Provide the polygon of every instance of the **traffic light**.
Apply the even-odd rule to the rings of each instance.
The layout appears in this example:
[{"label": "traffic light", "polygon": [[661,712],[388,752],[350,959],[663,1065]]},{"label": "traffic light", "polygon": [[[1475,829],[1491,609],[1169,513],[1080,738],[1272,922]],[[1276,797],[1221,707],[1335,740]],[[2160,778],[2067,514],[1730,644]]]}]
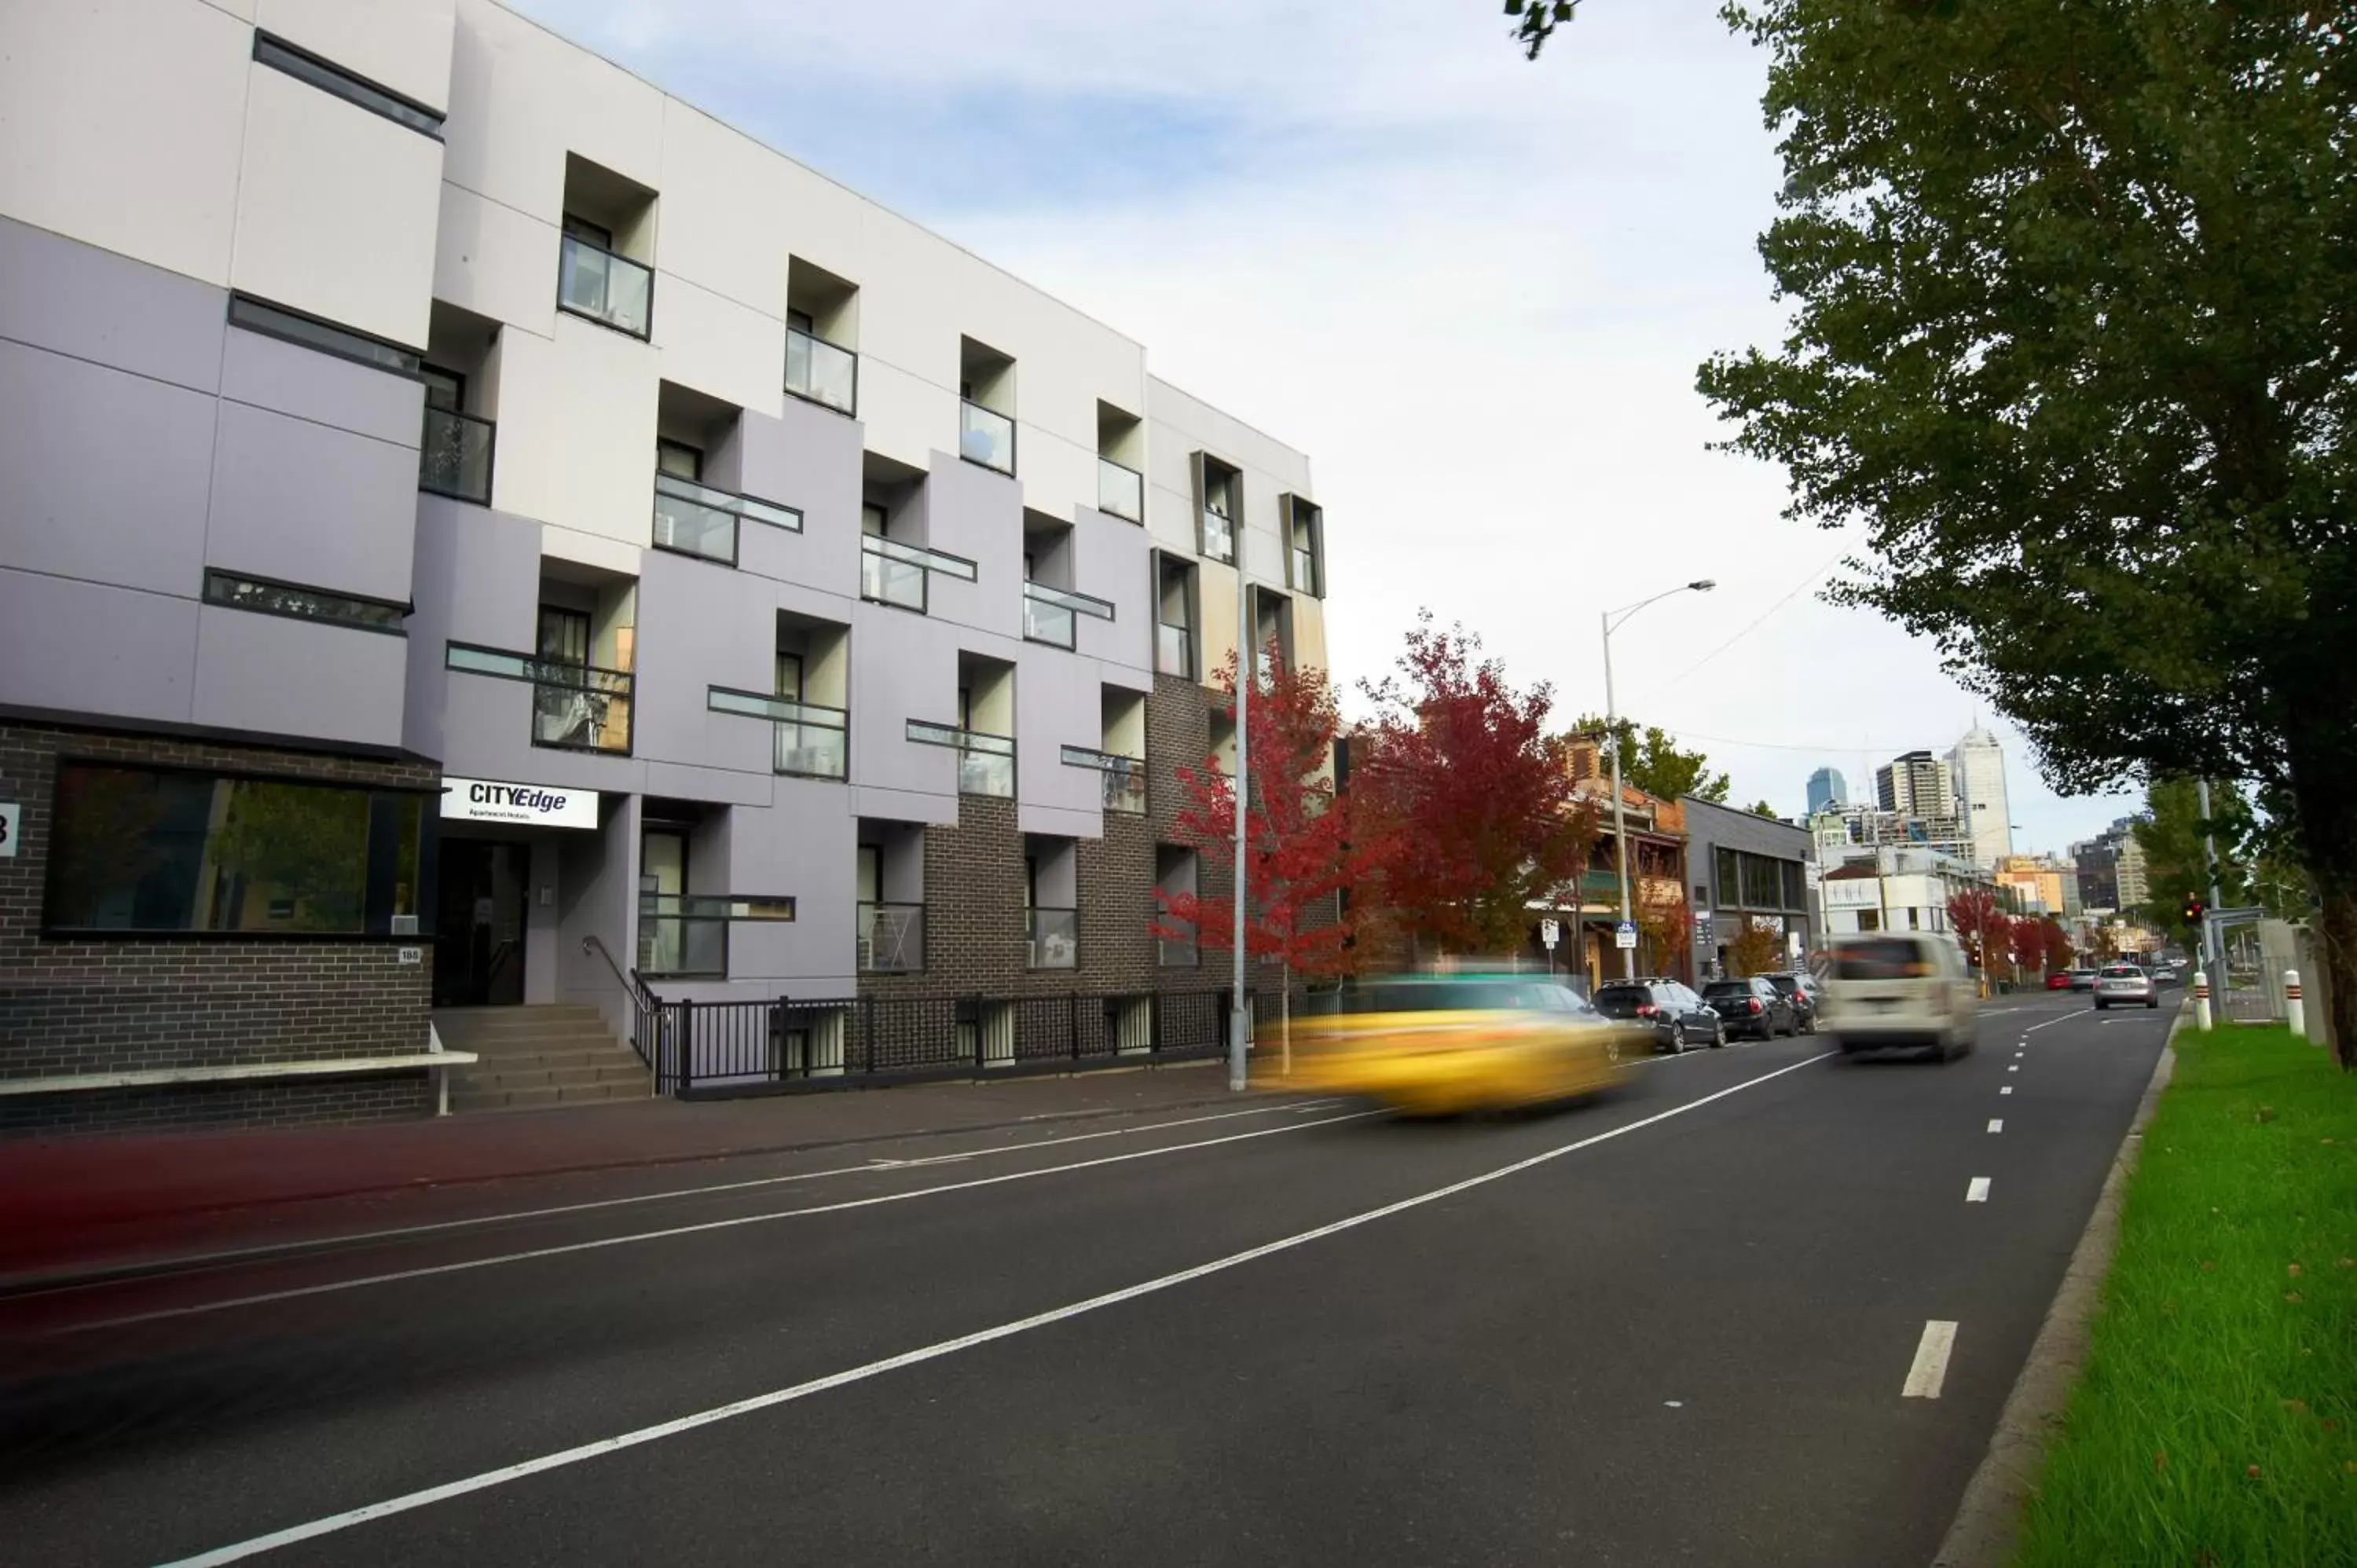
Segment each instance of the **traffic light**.
[{"label": "traffic light", "polygon": [[2184,918],[2189,927],[2199,928],[2206,913],[2206,903],[2199,895],[2189,894],[2186,897],[2183,908]]}]

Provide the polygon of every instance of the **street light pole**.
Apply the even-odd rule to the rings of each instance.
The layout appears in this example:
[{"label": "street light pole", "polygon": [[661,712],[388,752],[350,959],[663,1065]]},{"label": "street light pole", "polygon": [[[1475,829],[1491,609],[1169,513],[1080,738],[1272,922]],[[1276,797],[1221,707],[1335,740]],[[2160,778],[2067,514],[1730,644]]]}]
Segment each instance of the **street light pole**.
[{"label": "street light pole", "polygon": [[[1703,578],[1666,591],[1619,610],[1605,612],[1601,618],[1605,678],[1607,688],[1606,739],[1611,753],[1611,778],[1614,831],[1619,891],[1619,924],[1624,926],[1631,923],[1631,883],[1616,696],[1614,693],[1610,641],[1613,631],[1639,610],[1661,599],[1684,591],[1707,592],[1715,588],[1715,581]],[[1633,946],[1622,949],[1624,978],[1633,980],[1636,975],[1636,952]]]},{"label": "street light pole", "polygon": [[1248,617],[1248,595],[1241,549],[1236,563],[1237,590],[1236,767],[1234,783],[1234,854],[1232,997],[1228,1059],[1230,1091],[1242,1092],[1247,1088],[1246,1041],[1249,1025],[1246,992],[1246,905],[1248,894],[1247,835],[1248,775],[1248,695],[1257,658]]}]

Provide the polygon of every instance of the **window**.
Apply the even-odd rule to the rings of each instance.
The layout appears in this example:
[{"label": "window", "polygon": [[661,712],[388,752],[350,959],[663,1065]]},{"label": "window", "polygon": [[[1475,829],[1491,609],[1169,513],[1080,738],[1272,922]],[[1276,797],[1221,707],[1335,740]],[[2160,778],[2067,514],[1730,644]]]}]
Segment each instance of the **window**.
[{"label": "window", "polygon": [[613,252],[610,230],[568,212],[564,215],[560,243],[559,308],[640,338],[650,338],[652,272],[646,264]]},{"label": "window", "polygon": [[540,607],[537,654],[542,660],[580,667],[588,665],[590,622],[588,613],[544,604]]},{"label": "window", "polygon": [[1322,510],[1302,497],[1288,494],[1282,498],[1281,510],[1286,533],[1286,585],[1296,592],[1318,598],[1324,596]]},{"label": "window", "polygon": [[456,412],[464,411],[466,378],[463,374],[429,364],[422,364],[418,372],[419,378],[425,385],[425,405],[430,409]]},{"label": "window", "polygon": [[444,115],[268,34],[257,31],[253,38],[253,59],[436,141],[443,140]]},{"label": "window", "polygon": [[407,606],[209,569],[204,579],[204,600],[213,605],[402,636],[406,634],[402,623],[410,612]]},{"label": "window", "polygon": [[658,473],[694,481],[701,481],[703,454],[697,447],[677,441],[660,438],[657,443]]},{"label": "window", "polygon": [[420,870],[429,858],[433,800],[428,794],[185,770],[63,761],[58,768],[44,925],[50,932],[170,933],[266,936],[380,937],[414,934],[422,909]]},{"label": "window", "polygon": [[419,375],[422,360],[415,350],[243,295],[231,295],[227,309],[230,325],[375,368],[410,376]]},{"label": "window", "polygon": [[1205,559],[1232,564],[1236,560],[1235,528],[1241,514],[1241,476],[1234,468],[1203,453],[1196,453],[1193,457],[1200,521],[1199,552]]}]

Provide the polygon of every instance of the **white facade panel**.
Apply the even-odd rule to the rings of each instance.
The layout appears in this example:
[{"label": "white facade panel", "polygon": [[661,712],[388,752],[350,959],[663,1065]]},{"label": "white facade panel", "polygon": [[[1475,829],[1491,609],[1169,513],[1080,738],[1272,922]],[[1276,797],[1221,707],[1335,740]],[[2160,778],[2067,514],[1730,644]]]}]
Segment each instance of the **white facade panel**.
[{"label": "white facade panel", "polygon": [[654,349],[621,333],[561,315],[553,341],[518,333],[506,335],[501,349],[495,505],[500,509],[637,548],[650,543],[658,382]]},{"label": "white facade panel", "polygon": [[199,725],[258,733],[295,734],[361,745],[396,746],[402,740],[407,645],[404,638],[231,608],[200,607],[191,719]]},{"label": "white facade panel", "polygon": [[[941,385],[912,375],[887,360],[863,353],[859,371],[859,413],[867,449],[919,469],[930,468],[933,452],[955,453],[959,428],[958,399],[953,385]],[[863,304],[863,341],[868,308]]]},{"label": "white facade panel", "polygon": [[445,180],[442,185],[433,284],[435,298],[547,338],[554,335],[558,272],[558,227]]},{"label": "white facade panel", "polygon": [[469,189],[555,226],[562,217],[565,156],[570,152],[652,189],[661,189],[662,92],[630,74],[488,0],[457,0],[447,139],[447,177]]},{"label": "white facade panel", "polygon": [[781,324],[785,307],[789,251],[785,209],[780,198],[779,155],[674,98],[663,100],[662,165],[661,177],[661,258],[665,270]]},{"label": "white facade panel", "polygon": [[365,79],[437,111],[447,106],[454,0],[260,0],[255,18],[262,28]]},{"label": "white facade panel", "polygon": [[440,188],[441,144],[273,69],[255,65],[250,73],[231,283],[235,288],[404,344],[423,348],[427,338]]},{"label": "white facade panel", "polygon": [[661,350],[661,378],[709,394],[737,407],[776,415],[783,399],[784,328],[781,317],[767,316],[664,270],[656,278],[652,338]]},{"label": "white facade panel", "polygon": [[217,285],[229,281],[252,30],[202,0],[81,0],[76,4],[12,3],[5,13],[5,48],[0,48],[0,214]]}]

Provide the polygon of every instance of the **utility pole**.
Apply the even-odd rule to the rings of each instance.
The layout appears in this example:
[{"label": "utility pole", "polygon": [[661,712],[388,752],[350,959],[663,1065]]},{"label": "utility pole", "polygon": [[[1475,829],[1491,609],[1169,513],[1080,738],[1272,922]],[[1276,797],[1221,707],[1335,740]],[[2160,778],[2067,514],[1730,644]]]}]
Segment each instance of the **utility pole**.
[{"label": "utility pole", "polygon": [[1248,699],[1256,671],[1257,655],[1248,614],[1249,607],[1240,528],[1236,553],[1238,648],[1236,697],[1234,806],[1235,851],[1234,855],[1232,995],[1228,1060],[1230,1091],[1242,1092],[1247,1088],[1246,1045],[1249,1025],[1249,1005],[1246,993],[1246,906],[1248,894],[1247,816],[1249,795],[1248,765]]}]

